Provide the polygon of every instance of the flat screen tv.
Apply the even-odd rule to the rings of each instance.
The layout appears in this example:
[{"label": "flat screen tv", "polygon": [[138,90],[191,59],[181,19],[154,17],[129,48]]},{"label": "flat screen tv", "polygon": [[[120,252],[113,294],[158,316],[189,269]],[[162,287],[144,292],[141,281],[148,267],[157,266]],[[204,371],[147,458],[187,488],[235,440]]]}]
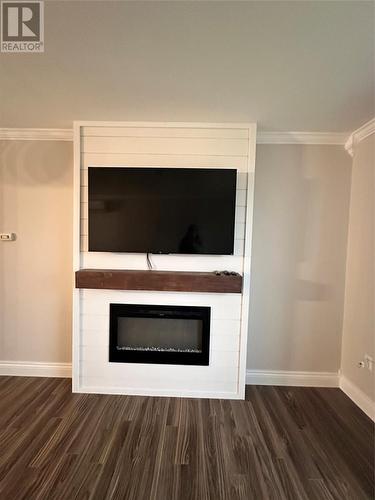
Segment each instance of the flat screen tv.
[{"label": "flat screen tv", "polygon": [[225,255],[233,254],[236,186],[236,169],[166,168],[90,167],[88,171],[89,201],[89,251],[170,254],[214,254]]}]

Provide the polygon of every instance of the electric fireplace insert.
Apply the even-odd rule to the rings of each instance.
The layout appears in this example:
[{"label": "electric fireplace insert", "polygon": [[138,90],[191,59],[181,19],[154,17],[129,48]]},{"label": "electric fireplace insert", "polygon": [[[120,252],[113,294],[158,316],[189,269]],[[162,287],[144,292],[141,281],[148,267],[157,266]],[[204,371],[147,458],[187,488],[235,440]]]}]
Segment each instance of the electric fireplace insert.
[{"label": "electric fireplace insert", "polygon": [[109,362],[196,365],[209,365],[210,325],[210,307],[119,304],[110,304],[110,335]]}]

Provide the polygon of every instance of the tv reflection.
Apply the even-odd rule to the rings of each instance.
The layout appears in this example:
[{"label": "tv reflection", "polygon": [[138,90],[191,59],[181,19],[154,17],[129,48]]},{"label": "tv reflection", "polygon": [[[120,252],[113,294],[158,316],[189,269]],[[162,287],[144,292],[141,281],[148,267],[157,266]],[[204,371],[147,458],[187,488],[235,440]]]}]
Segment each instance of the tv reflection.
[{"label": "tv reflection", "polygon": [[185,234],[181,240],[179,246],[179,252],[186,254],[197,254],[201,252],[203,247],[202,240],[200,235],[198,226],[194,224],[190,224],[187,229]]}]

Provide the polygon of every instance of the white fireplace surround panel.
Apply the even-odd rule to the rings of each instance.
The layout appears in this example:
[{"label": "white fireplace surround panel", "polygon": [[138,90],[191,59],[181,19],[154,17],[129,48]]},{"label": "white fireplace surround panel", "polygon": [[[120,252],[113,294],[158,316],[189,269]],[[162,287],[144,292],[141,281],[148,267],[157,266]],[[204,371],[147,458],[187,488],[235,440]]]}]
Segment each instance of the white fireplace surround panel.
[{"label": "white fireplace surround panel", "polygon": [[[81,295],[81,335],[80,340],[82,388],[89,390],[93,387],[111,387],[111,392],[120,391],[126,385],[126,392],[134,394],[159,394],[160,390],[179,395],[194,391],[198,393],[202,391],[220,392],[220,397],[227,397],[237,392],[239,360],[239,336],[241,313],[241,294],[224,294],[145,292],[93,290],[82,290]],[[160,305],[211,306],[211,325],[210,362],[209,366],[195,366],[112,363],[108,363],[108,341],[109,303],[122,303]]]},{"label": "white fireplace surround panel", "polygon": [[[74,271],[85,268],[112,269],[147,269],[145,254],[98,253],[88,252],[88,195],[87,168],[96,166],[220,168],[237,168],[237,180],[234,256],[185,255],[154,255],[152,259],[158,270],[195,271],[234,270],[244,275],[242,294],[90,290],[75,290],[73,300],[73,392],[83,392],[191,397],[244,398],[248,325],[249,295],[256,128],[255,124],[155,123],[104,122],[75,122],[74,129],[75,171],[74,180]],[[159,365],[128,363],[108,363],[109,334],[109,303],[204,306],[211,307],[210,358],[209,366]]]}]

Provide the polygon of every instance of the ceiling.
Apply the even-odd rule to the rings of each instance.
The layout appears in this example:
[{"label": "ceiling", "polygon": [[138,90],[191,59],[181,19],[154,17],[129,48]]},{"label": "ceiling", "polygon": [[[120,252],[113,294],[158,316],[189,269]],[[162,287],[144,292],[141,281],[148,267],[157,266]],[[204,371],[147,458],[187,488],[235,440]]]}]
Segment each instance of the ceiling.
[{"label": "ceiling", "polygon": [[73,120],[188,121],[257,121],[260,129],[270,131],[320,131],[341,132],[352,131],[374,116],[374,1],[266,1],[254,2],[220,1],[131,2],[121,1],[45,1],[45,52],[41,54],[0,54],[0,127],[37,127],[70,128]]}]

